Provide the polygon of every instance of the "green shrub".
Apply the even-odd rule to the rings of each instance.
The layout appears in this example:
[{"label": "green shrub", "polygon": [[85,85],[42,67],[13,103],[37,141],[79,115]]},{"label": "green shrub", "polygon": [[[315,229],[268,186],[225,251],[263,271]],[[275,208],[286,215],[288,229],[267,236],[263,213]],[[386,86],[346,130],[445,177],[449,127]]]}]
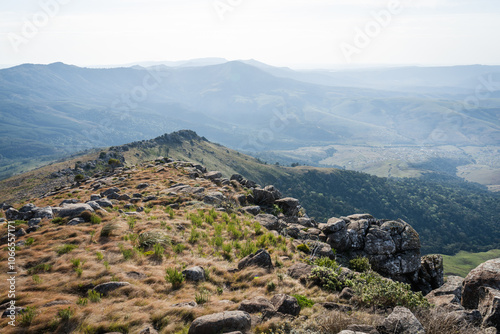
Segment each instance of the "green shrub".
[{"label": "green shrub", "polygon": [[232,259],[231,253],[232,249],[232,247],[231,243],[227,243],[222,245],[223,256],[226,260],[231,261]]},{"label": "green shrub", "polygon": [[189,216],[189,218],[191,221],[193,225],[193,226],[197,227],[201,227],[203,223],[203,218],[196,214],[192,213]]},{"label": "green shrub", "polygon": [[331,259],[327,257],[319,257],[321,258],[317,258],[312,262],[316,265],[322,267],[337,269],[339,266],[336,261]]},{"label": "green shrub", "polygon": [[242,257],[242,258],[251,254],[255,253],[258,249],[255,243],[248,239],[247,239],[245,243],[242,247],[240,253],[240,257]]},{"label": "green shrub", "polygon": [[84,219],[85,222],[90,222],[91,220],[91,216],[92,218],[93,213],[87,210],[86,210],[81,213],[80,212],[80,217]]},{"label": "green shrub", "polygon": [[79,266],[83,265],[82,261],[80,259],[76,258],[70,260],[72,264],[73,267],[76,268],[81,267]]},{"label": "green shrub", "polygon": [[254,226],[255,235],[261,235],[263,233],[261,224],[259,222],[255,222],[253,228]]},{"label": "green shrub", "polygon": [[65,224],[65,219],[61,217],[55,217],[55,218],[51,220],[51,222],[58,225],[62,225]]},{"label": "green shrub", "polygon": [[97,216],[99,215],[93,214],[92,214],[90,218],[90,220],[91,224],[96,225],[101,223],[102,221],[101,217]]},{"label": "green shrub", "polygon": [[33,237],[29,237],[28,239],[27,237],[25,244],[27,247],[31,246],[34,242],[35,241]]},{"label": "green shrub", "polygon": [[65,244],[59,247],[58,247],[56,251],[58,255],[62,255],[70,252],[79,247],[77,245],[69,244]]},{"label": "green shrub", "polygon": [[52,266],[52,265],[44,263],[36,265],[35,266],[27,270],[29,275],[43,272],[47,272],[51,270]]},{"label": "green shrub", "polygon": [[28,327],[32,323],[34,319],[37,315],[37,312],[35,307],[32,307],[28,306],[27,308],[20,313],[20,317],[19,321],[20,325],[24,327]]},{"label": "green shrub", "polygon": [[85,178],[86,177],[82,174],[77,174],[76,176],[75,174],[74,181],[78,183],[84,180]]},{"label": "green shrub", "polygon": [[60,320],[67,321],[73,316],[73,312],[69,306],[68,308],[59,310],[58,313],[58,317],[62,319]]},{"label": "green shrub", "polygon": [[168,206],[167,208],[166,206],[165,213],[167,213],[170,219],[173,219],[175,215],[175,213],[173,209],[171,208],[173,207]]},{"label": "green shrub", "polygon": [[87,294],[88,296],[88,300],[93,303],[97,303],[101,302],[101,300],[102,294],[101,294],[94,290],[88,290]]},{"label": "green shrub", "polygon": [[146,249],[148,249],[152,247],[156,244],[161,244],[163,245],[167,243],[167,239],[165,235],[159,231],[150,231],[142,233],[141,233],[138,238],[139,247]]},{"label": "green shrub", "polygon": [[379,275],[375,273],[371,273],[363,275],[354,283],[354,290],[361,303],[367,306],[373,306],[388,307],[403,306],[413,310],[420,308],[429,308],[430,304],[420,291],[416,293],[412,291],[410,285],[404,283],[398,282],[383,278]]},{"label": "green shrub", "polygon": [[301,309],[307,308],[308,307],[312,307],[315,303],[310,299],[302,295],[296,294],[291,295],[296,298]]},{"label": "green shrub", "polygon": [[268,292],[271,292],[275,290],[276,288],[276,284],[272,281],[271,281],[267,283],[266,288]]},{"label": "green shrub", "polygon": [[340,267],[335,268],[321,267],[314,267],[310,276],[310,279],[323,289],[330,291],[338,291],[342,290],[345,286],[352,286],[352,281],[341,279],[341,271],[342,271]]},{"label": "green shrub", "polygon": [[173,246],[173,251],[177,254],[179,254],[183,252],[186,247],[184,244],[177,244]]},{"label": "green shrub", "polygon": [[167,268],[166,270],[166,274],[165,279],[166,281],[172,284],[172,288],[175,289],[179,289],[184,281],[185,279],[184,275],[176,269],[174,268]]},{"label": "green shrub", "polygon": [[38,276],[40,275],[33,275],[32,278],[32,282],[33,280],[34,284],[40,284],[42,281],[40,277]]},{"label": "green shrub", "polygon": [[195,294],[195,299],[196,303],[201,305],[206,303],[209,302],[210,298],[210,292],[206,289],[201,289],[201,291],[200,292]]},{"label": "green shrub", "polygon": [[159,260],[163,260],[164,248],[161,244],[156,244],[153,246],[154,250],[154,257]]},{"label": "green shrub", "polygon": [[192,244],[196,243],[201,235],[201,233],[197,231],[195,227],[192,227],[190,234],[190,236],[188,240],[188,242]]},{"label": "green shrub", "polygon": [[76,303],[77,305],[86,306],[88,303],[88,299],[86,298],[79,297]]},{"label": "green shrub", "polygon": [[366,272],[372,269],[368,258],[359,256],[349,261],[349,268],[358,272]]},{"label": "green shrub", "polygon": [[309,246],[306,244],[299,244],[296,248],[300,251],[305,252],[303,253],[309,254],[311,252]]},{"label": "green shrub", "polygon": [[103,253],[99,252],[97,252],[95,253],[98,261],[104,260],[103,259],[104,257]]}]

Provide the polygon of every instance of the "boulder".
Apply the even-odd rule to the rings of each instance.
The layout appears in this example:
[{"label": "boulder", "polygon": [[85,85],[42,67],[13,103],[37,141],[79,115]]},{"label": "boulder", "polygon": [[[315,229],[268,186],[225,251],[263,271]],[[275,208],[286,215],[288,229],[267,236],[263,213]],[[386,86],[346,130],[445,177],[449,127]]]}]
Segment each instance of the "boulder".
[{"label": "boulder", "polygon": [[85,222],[83,218],[79,217],[77,217],[72,219],[66,224],[72,226],[81,224]]},{"label": "boulder", "polygon": [[255,219],[264,227],[269,230],[279,230],[280,228],[280,224],[278,223],[278,219],[276,216],[268,214],[259,214],[255,216]]},{"label": "boulder", "polygon": [[113,206],[112,202],[110,200],[106,199],[99,199],[95,201],[100,207],[107,207],[112,208]]},{"label": "boulder", "polygon": [[192,323],[187,334],[217,334],[238,331],[245,332],[251,329],[251,317],[247,312],[239,311],[229,311],[203,316],[195,319]]},{"label": "boulder", "polygon": [[150,186],[149,183],[141,183],[137,185],[136,188],[139,189],[144,189]]},{"label": "boulder", "polygon": [[41,222],[41,218],[33,218],[28,221],[28,226],[31,227],[37,225],[39,225]]},{"label": "boulder", "polygon": [[94,211],[102,210],[101,206],[95,201],[89,201],[85,203],[92,207],[93,210],[94,208]]},{"label": "boulder", "polygon": [[24,215],[17,210],[13,208],[10,208],[5,211],[5,216],[8,221],[22,220],[23,216]]},{"label": "boulder", "polygon": [[208,179],[213,181],[214,180],[222,178],[222,173],[218,171],[212,171],[204,174],[204,178]]},{"label": "boulder", "polygon": [[479,291],[482,286],[490,287],[496,289],[500,289],[500,258],[487,261],[481,264],[470,272],[466,277],[463,284],[462,295],[462,305],[467,309],[477,309],[479,300]]},{"label": "boulder", "polygon": [[286,197],[275,201],[275,204],[282,210],[284,215],[287,216],[297,216],[299,212],[301,207],[300,208],[299,200],[290,197]]},{"label": "boulder", "polygon": [[126,282],[106,282],[108,283],[103,283],[96,286],[95,286],[93,290],[104,295],[106,295],[110,292],[122,287],[130,285],[130,283]]},{"label": "boulder", "polygon": [[494,327],[498,330],[500,330],[500,291],[498,290],[487,287],[481,287],[479,290],[479,299],[478,308],[483,318],[483,327]]},{"label": "boulder", "polygon": [[414,315],[411,311],[404,307],[397,306],[389,316],[385,318],[381,326],[378,326],[377,329],[381,334],[425,334],[425,331],[422,325]]},{"label": "boulder", "polygon": [[20,213],[26,213],[30,212],[37,207],[33,204],[31,203],[27,203],[29,204],[26,204],[20,209],[19,210]]},{"label": "boulder", "polygon": [[253,193],[254,201],[255,204],[265,206],[272,206],[276,200],[280,199],[282,195],[281,194],[275,187],[271,185],[264,188],[265,189],[257,188],[253,189]]},{"label": "boulder", "polygon": [[205,281],[206,277],[205,276],[205,272],[203,268],[199,266],[195,266],[184,270],[182,273],[186,278],[186,280],[191,281],[197,282],[200,281]]},{"label": "boulder", "polygon": [[329,234],[338,232],[346,228],[346,221],[342,219],[334,218],[330,218],[325,225],[322,226],[321,230],[327,235]]},{"label": "boulder", "polygon": [[254,216],[259,214],[261,210],[261,207],[259,206],[248,206],[240,208],[241,212],[244,212],[249,214],[254,215]]},{"label": "boulder", "polygon": [[290,315],[295,316],[299,315],[301,309],[296,298],[285,294],[278,294],[273,296],[271,300],[271,304],[273,305],[277,312]]},{"label": "boulder", "polygon": [[431,297],[447,295],[454,295],[460,303],[462,292],[462,286],[465,279],[461,277],[452,275],[447,277],[447,281],[440,287],[431,291],[426,297]]},{"label": "boulder", "polygon": [[250,313],[264,313],[271,314],[277,312],[274,306],[266,297],[258,296],[251,299],[242,301],[238,309],[238,310],[243,311]]},{"label": "boulder", "polygon": [[230,178],[230,180],[234,180],[240,183],[241,185],[241,183],[244,179],[245,178],[241,175],[239,174],[233,174]]},{"label": "boulder", "polygon": [[182,308],[180,307],[190,308],[194,308],[198,306],[198,304],[194,301],[190,301],[192,302],[187,302],[177,303],[170,306],[173,307],[177,307]]},{"label": "boulder", "polygon": [[443,259],[441,255],[428,255],[421,258],[421,264],[420,268],[418,272],[418,286],[420,291],[425,295],[433,290],[438,288],[444,284],[443,273]]},{"label": "boulder", "polygon": [[208,204],[217,204],[222,202],[225,198],[225,196],[220,192],[209,192],[204,196],[203,201]]},{"label": "boulder", "polygon": [[53,210],[50,206],[48,207],[38,208],[38,207],[33,209],[32,211],[33,215],[33,218],[38,218],[45,219],[43,218],[52,219],[54,218]]},{"label": "boulder", "polygon": [[66,204],[76,204],[81,202],[77,199],[66,199],[62,201],[59,205],[60,207],[65,205]]},{"label": "boulder", "polygon": [[87,211],[94,212],[94,210],[90,205],[82,203],[77,203],[79,204],[67,204],[62,207],[56,207],[52,208],[53,212],[58,216],[63,218],[66,217],[72,218],[80,215],[83,211]]},{"label": "boulder", "polygon": [[116,187],[112,187],[114,188],[110,188],[100,193],[101,198],[102,197],[106,197],[111,194],[120,192],[120,189]]},{"label": "boulder", "polygon": [[379,228],[370,228],[366,237],[365,246],[364,250],[367,254],[374,255],[390,255],[396,253],[396,246],[392,238],[390,233]]},{"label": "boulder", "polygon": [[482,317],[480,312],[477,310],[459,310],[448,313],[452,321],[458,326],[467,326],[469,325],[476,326],[480,325],[482,321]]},{"label": "boulder", "polygon": [[368,325],[362,325],[352,324],[354,325],[349,325],[346,329],[352,331],[356,334],[364,333],[369,334],[378,334],[378,332],[375,327]]},{"label": "boulder", "polygon": [[274,267],[272,263],[271,257],[269,253],[264,249],[261,249],[256,252],[247,256],[238,262],[238,270],[241,270],[247,267],[254,266],[265,268],[269,270],[273,269]]}]

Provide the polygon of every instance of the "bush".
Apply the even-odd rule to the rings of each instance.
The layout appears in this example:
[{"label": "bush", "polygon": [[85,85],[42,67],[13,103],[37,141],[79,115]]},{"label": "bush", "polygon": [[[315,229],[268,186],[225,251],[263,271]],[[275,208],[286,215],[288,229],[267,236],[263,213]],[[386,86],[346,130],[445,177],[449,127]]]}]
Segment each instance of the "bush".
[{"label": "bush", "polygon": [[176,269],[174,268],[167,268],[166,270],[166,274],[165,279],[166,281],[172,284],[172,288],[175,289],[179,289],[184,281],[185,279],[184,275]]},{"label": "bush", "polygon": [[32,281],[36,284],[40,284],[42,281],[40,277],[38,276],[40,275],[33,275],[32,277]]},{"label": "bush", "polygon": [[168,241],[167,240],[165,235],[157,231],[149,231],[140,234],[138,240],[139,244],[139,248],[140,247],[147,249],[152,247],[156,244],[164,244]]},{"label": "bush", "polygon": [[251,241],[252,240],[247,239],[245,243],[242,247],[240,253],[240,257],[244,257],[254,253],[258,250],[256,244]]},{"label": "bush", "polygon": [[276,288],[276,284],[273,282],[271,281],[267,283],[266,288],[268,292],[271,292],[275,290]]},{"label": "bush", "polygon": [[190,234],[190,236],[188,240],[188,242],[192,244],[196,243],[201,235],[201,233],[197,231],[195,227],[192,227]]},{"label": "bush", "polygon": [[315,304],[313,301],[302,295],[296,294],[291,295],[296,298],[301,309],[309,307],[311,307]]},{"label": "bush", "polygon": [[73,316],[73,312],[69,306],[67,309],[62,309],[58,311],[58,317],[60,317],[62,321],[67,321]]},{"label": "bush", "polygon": [[360,302],[367,306],[373,306],[388,307],[403,306],[413,310],[420,308],[429,308],[430,306],[429,302],[423,296],[421,292],[416,293],[412,291],[410,285],[404,283],[398,282],[383,278],[379,275],[375,273],[370,273],[359,277],[354,285],[354,290]]},{"label": "bush", "polygon": [[297,247],[298,250],[303,252],[307,254],[311,253],[310,252],[310,249],[308,245],[304,244],[299,244]]},{"label": "bush", "polygon": [[77,245],[69,244],[65,244],[61,246],[56,250],[56,251],[58,255],[62,255],[70,252],[78,247]]},{"label": "bush", "polygon": [[86,306],[88,303],[88,299],[86,298],[79,297],[76,303],[77,305]]},{"label": "bush", "polygon": [[349,261],[349,268],[358,272],[362,273],[371,270],[371,266],[369,262],[368,258],[359,256]]},{"label": "bush", "polygon": [[352,286],[352,282],[348,280],[344,280],[341,276],[341,268],[337,266],[337,268],[319,267],[313,268],[310,277],[317,285],[326,290],[331,291],[338,291],[342,290],[345,286]]},{"label": "bush", "polygon": [[58,225],[62,225],[66,223],[65,219],[64,219],[61,217],[55,217],[55,218],[51,220],[51,222]]},{"label": "bush", "polygon": [[101,302],[101,300],[102,294],[101,294],[94,290],[88,290],[87,294],[88,296],[88,300],[89,300],[93,303],[97,303]]},{"label": "bush", "polygon": [[164,247],[160,244],[156,244],[153,246],[154,250],[154,257],[159,260],[162,260],[164,252]]},{"label": "bush", "polygon": [[29,237],[28,239],[27,237],[25,244],[27,247],[31,246],[34,242],[35,241],[33,237]]},{"label": "bush", "polygon": [[80,217],[84,219],[85,222],[90,222],[91,220],[91,216],[92,218],[93,213],[87,210],[84,211],[80,213]]},{"label": "bush", "polygon": [[94,214],[92,214],[90,218],[90,222],[94,225],[100,224],[102,220],[98,215]]},{"label": "bush", "polygon": [[200,292],[195,294],[195,299],[196,303],[201,305],[207,303],[210,299],[210,292],[206,289],[202,289]]},{"label": "bush", "polygon": [[177,254],[179,254],[183,252],[186,247],[185,245],[181,244],[177,244],[173,246],[173,251]]},{"label": "bush", "polygon": [[84,180],[85,178],[86,177],[82,174],[77,174],[76,176],[75,174],[74,181],[78,183]]},{"label": "bush", "polygon": [[43,272],[47,272],[51,270],[52,266],[52,265],[44,263],[36,265],[35,266],[27,270],[29,275]]},{"label": "bush", "polygon": [[316,258],[313,262],[313,264],[317,265],[317,266],[335,269],[339,268],[339,266],[336,261],[331,259],[327,257],[319,257],[321,258]]},{"label": "bush", "polygon": [[19,322],[21,326],[26,327],[28,327],[32,323],[34,319],[37,315],[36,309],[37,308],[28,306],[27,308],[20,313],[20,318]]}]

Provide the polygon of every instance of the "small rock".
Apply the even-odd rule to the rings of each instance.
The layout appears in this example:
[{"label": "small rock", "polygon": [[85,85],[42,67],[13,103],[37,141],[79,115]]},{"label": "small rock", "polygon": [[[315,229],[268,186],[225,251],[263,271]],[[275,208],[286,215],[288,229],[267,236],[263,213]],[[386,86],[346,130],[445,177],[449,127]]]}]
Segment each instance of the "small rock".
[{"label": "small rock", "polygon": [[425,334],[425,330],[421,324],[411,311],[406,308],[399,306],[397,306],[391,314],[384,320],[382,325],[377,327],[377,330],[382,334]]},{"label": "small rock", "polygon": [[261,210],[261,207],[259,206],[247,206],[242,208],[241,207],[240,211],[250,214],[254,216],[259,214]]},{"label": "small rock", "polygon": [[80,202],[78,199],[66,199],[62,201],[59,205],[60,206],[64,206],[66,204],[76,204]]},{"label": "small rock", "polygon": [[253,313],[273,313],[277,312],[274,306],[269,300],[264,297],[260,296],[251,299],[242,301],[238,309],[238,310],[247,312],[252,314]]},{"label": "small rock", "polygon": [[251,254],[242,259],[238,264],[238,270],[241,270],[247,267],[254,266],[265,268],[269,270],[273,269],[274,267],[272,263],[271,257],[269,253],[264,249],[261,249],[256,252],[257,253]]},{"label": "small rock", "polygon": [[33,218],[28,221],[28,226],[31,227],[37,225],[39,225],[41,222],[41,218]]},{"label": "small rock", "polygon": [[100,207],[107,207],[112,208],[113,206],[112,202],[110,200],[106,199],[99,199],[95,201]]},{"label": "small rock", "polygon": [[109,282],[107,283],[103,283],[98,285],[94,287],[94,291],[95,291],[104,295],[106,295],[110,292],[122,287],[130,285],[130,283],[126,282]]},{"label": "small rock", "polygon": [[290,315],[295,316],[299,315],[301,309],[296,298],[295,297],[284,294],[276,294],[271,300],[271,302],[275,308],[277,312]]},{"label": "small rock", "polygon": [[481,287],[479,291],[479,301],[478,308],[480,312],[483,317],[483,327],[488,327],[492,326],[499,330],[500,330],[500,291],[498,290],[486,287]]},{"label": "small rock", "polygon": [[171,305],[171,307],[179,307],[194,308],[198,306],[198,304],[194,301],[190,301],[192,302],[187,302],[179,303]]},{"label": "small rock", "polygon": [[84,223],[85,222],[83,218],[79,217],[77,217],[72,219],[66,224],[72,226]]},{"label": "small rock", "polygon": [[337,310],[345,313],[350,312],[352,311],[352,307],[347,305],[343,305],[331,302],[325,302],[320,304],[326,309],[331,310]]},{"label": "small rock", "polygon": [[95,201],[101,199],[101,196],[96,194],[92,194],[90,198],[91,201]]},{"label": "small rock", "polygon": [[204,174],[204,178],[208,179],[213,181],[213,180],[222,178],[222,173],[218,171],[213,171]]},{"label": "small rock", "polygon": [[120,192],[120,189],[116,187],[115,187],[107,189],[103,192],[101,192],[100,196],[102,197],[106,197],[114,193],[116,193]]}]

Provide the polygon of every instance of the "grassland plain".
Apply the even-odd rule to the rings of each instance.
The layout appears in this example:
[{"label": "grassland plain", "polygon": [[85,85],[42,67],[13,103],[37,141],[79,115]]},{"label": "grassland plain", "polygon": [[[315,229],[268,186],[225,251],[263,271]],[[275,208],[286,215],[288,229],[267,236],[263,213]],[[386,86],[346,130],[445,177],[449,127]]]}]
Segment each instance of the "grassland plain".
[{"label": "grassland plain", "polygon": [[443,255],[444,267],[444,275],[457,275],[463,277],[465,277],[469,272],[480,264],[488,260],[500,257],[500,249],[495,249],[487,252],[474,253],[463,251],[458,252],[458,253],[452,256],[448,255]]}]

